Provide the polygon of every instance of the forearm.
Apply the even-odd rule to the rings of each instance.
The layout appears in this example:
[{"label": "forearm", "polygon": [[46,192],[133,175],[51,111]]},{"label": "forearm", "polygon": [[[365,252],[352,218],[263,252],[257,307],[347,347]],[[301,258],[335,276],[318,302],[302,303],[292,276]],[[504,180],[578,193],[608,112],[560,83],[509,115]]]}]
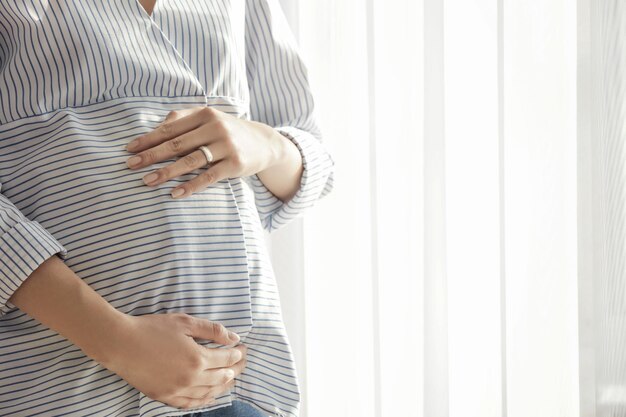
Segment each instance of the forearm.
[{"label": "forearm", "polygon": [[112,335],[124,322],[126,315],[117,310],[104,299],[78,276],[57,256],[52,256],[38,267],[20,286],[8,300],[25,313],[66,338],[85,352],[88,356],[100,362],[106,358],[106,352],[111,350],[109,344],[114,343]]},{"label": "forearm", "polygon": [[277,154],[276,163],[268,168],[257,173],[258,177],[268,189],[273,194],[283,202],[287,202],[295,195],[299,188],[303,170],[302,157],[296,145],[287,138],[272,128],[272,130],[278,149]]}]

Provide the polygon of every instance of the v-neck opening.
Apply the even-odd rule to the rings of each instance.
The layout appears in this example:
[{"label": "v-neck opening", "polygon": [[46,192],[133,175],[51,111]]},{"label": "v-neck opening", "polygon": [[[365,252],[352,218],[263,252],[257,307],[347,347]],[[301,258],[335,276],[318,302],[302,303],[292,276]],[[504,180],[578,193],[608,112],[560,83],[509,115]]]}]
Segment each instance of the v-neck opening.
[{"label": "v-neck opening", "polygon": [[[177,60],[181,62],[186,70],[191,76],[204,97],[205,101],[205,105],[208,105],[206,90],[199,78],[198,74],[193,71],[182,55],[154,19],[155,14],[159,9],[160,0],[156,1],[151,13],[149,14],[140,2],[139,0],[135,0],[134,3],[135,8],[139,9],[140,18],[149,20],[149,25],[151,29],[157,32],[157,36],[161,37],[170,47],[175,55]],[[158,46],[153,43],[155,42],[148,41],[153,48]]]},{"label": "v-neck opening", "polygon": [[140,1],[141,0],[135,0],[138,5],[142,10],[144,14],[148,17],[153,20],[153,15],[157,8],[157,6],[160,2],[159,0],[155,0],[155,3],[153,7],[151,12],[149,14],[147,11],[143,6]]}]

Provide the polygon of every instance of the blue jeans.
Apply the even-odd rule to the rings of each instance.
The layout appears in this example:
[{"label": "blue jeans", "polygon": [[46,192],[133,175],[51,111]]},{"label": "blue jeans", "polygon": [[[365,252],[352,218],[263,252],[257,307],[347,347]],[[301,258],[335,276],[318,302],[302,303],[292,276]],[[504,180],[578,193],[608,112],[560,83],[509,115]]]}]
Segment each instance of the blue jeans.
[{"label": "blue jeans", "polygon": [[240,401],[233,401],[232,406],[219,408],[215,410],[200,412],[196,412],[185,415],[181,417],[267,417],[269,416],[248,404]]}]

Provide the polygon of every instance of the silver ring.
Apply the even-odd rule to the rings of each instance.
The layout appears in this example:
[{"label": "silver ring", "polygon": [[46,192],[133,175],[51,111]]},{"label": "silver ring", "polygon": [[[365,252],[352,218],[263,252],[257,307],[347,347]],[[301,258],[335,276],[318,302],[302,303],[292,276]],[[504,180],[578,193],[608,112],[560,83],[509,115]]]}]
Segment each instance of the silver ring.
[{"label": "silver ring", "polygon": [[213,162],[213,155],[207,146],[203,145],[198,148],[199,149],[203,152],[206,157],[207,161],[207,165]]}]

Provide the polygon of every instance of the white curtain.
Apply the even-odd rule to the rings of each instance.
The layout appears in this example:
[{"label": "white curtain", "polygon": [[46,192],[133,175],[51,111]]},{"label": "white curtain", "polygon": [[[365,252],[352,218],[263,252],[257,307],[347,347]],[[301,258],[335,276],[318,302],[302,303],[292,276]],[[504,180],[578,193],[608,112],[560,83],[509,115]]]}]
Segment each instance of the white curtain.
[{"label": "white curtain", "polygon": [[302,417],[575,417],[626,416],[626,327],[623,258],[626,215],[623,105],[626,9],[619,0],[283,0],[283,4],[307,62],[325,140],[336,161],[335,190],[298,221],[270,236],[288,330],[294,346],[304,392]]},{"label": "white curtain", "polygon": [[587,16],[581,37],[588,42],[580,48],[588,52],[580,67],[583,82],[579,94],[579,175],[581,179],[579,191],[579,207],[581,214],[580,262],[581,270],[581,381],[584,415],[603,417],[626,416],[626,270],[624,260],[626,256],[626,151],[624,144],[626,137],[626,115],[624,105],[626,101],[626,4],[619,0],[604,0],[583,5],[578,13]]}]

